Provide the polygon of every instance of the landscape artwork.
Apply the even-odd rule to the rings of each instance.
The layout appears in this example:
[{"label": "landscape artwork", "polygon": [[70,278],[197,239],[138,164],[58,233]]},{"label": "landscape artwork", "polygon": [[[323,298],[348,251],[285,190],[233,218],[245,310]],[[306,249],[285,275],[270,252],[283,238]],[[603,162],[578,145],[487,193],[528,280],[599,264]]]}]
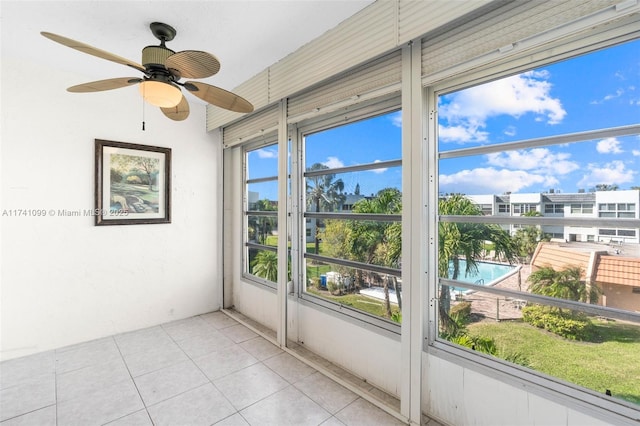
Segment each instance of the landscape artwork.
[{"label": "landscape artwork", "polygon": [[95,209],[96,225],[114,225],[137,224],[170,223],[170,170],[171,152],[170,148],[165,148],[119,142],[96,140],[96,205]]}]

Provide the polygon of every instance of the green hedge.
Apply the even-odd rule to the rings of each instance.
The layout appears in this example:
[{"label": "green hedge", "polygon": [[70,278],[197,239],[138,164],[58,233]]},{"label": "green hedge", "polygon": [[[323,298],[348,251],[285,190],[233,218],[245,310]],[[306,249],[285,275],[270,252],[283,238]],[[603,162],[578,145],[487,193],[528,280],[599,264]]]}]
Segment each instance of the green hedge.
[{"label": "green hedge", "polygon": [[523,308],[522,311],[524,321],[536,327],[541,328],[568,339],[575,340],[587,340],[593,331],[593,326],[590,320],[585,314],[572,311],[563,311],[559,309],[536,305],[531,305]]}]

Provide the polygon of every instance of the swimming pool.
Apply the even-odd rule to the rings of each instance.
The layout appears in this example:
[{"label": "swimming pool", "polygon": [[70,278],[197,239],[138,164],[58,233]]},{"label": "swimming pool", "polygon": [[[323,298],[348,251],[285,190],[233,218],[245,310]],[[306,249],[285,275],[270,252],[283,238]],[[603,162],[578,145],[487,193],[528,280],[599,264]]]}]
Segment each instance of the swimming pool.
[{"label": "swimming pool", "polygon": [[[490,286],[494,285],[515,273],[518,269],[518,266],[479,261],[475,262],[478,268],[477,273],[465,275],[466,264],[466,260],[459,260],[459,271],[458,281],[486,286]],[[473,291],[468,289],[452,287],[450,291],[458,293],[465,293]],[[449,269],[449,276],[453,276],[453,262],[450,262]]]}]

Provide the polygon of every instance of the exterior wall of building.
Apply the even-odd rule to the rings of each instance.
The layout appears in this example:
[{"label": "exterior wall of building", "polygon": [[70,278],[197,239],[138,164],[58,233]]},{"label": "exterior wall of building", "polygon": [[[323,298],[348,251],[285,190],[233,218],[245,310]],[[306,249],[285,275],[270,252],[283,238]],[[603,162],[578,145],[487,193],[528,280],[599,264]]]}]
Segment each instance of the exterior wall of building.
[{"label": "exterior wall of building", "polygon": [[640,312],[640,283],[638,283],[638,287],[623,285],[619,285],[607,283],[597,283],[603,292],[601,299],[602,301],[602,305],[631,311]]}]

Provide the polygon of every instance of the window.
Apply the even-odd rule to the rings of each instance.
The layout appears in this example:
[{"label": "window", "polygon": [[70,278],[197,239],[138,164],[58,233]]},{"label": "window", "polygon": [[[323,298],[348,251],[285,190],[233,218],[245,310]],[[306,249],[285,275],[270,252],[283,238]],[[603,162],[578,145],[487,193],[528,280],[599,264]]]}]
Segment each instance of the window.
[{"label": "window", "polygon": [[630,218],[635,218],[635,204],[627,203],[609,203],[605,204],[598,204],[599,217],[607,217]]},{"label": "window", "polygon": [[400,111],[395,111],[349,123],[326,127],[316,131],[313,125],[301,130],[304,154],[304,171],[305,211],[301,221],[307,223],[307,237],[304,258],[305,286],[303,296],[331,308],[341,308],[341,312],[355,312],[382,318],[395,328],[401,317],[402,285],[400,270],[401,250],[401,238],[402,184]]},{"label": "window", "polygon": [[592,214],[593,212],[593,204],[583,203],[572,203],[571,206],[571,213],[574,214]]},{"label": "window", "polygon": [[[640,262],[639,230],[627,221],[635,217],[636,207],[629,199],[638,200],[640,158],[629,155],[638,145],[637,107],[629,88],[640,87],[640,71],[637,59],[640,44],[638,40],[460,90],[460,78],[451,91],[434,89],[437,111],[438,177],[436,194],[459,194],[440,197],[433,239],[437,244],[439,278],[429,284],[437,304],[433,318],[434,337],[432,345],[523,378],[535,376],[537,382],[550,375],[572,384],[572,394],[610,395],[611,400],[636,410],[640,404],[640,389],[633,379],[638,376],[637,355],[640,345],[640,300],[619,296],[629,292],[628,280],[610,272]],[[561,190],[552,196],[567,200],[573,217],[531,217],[522,225],[520,217],[509,217],[507,200],[497,206],[499,215],[486,215],[471,199],[506,193],[513,200],[520,194],[546,194],[550,185]],[[564,213],[564,202],[545,203],[544,213]],[[532,204],[512,203],[514,216],[535,209]],[[621,191],[580,191],[582,187],[602,189],[604,183]],[[597,235],[608,244],[585,244]],[[587,284],[587,270],[600,281]],[[569,236],[567,240],[549,241],[548,236]],[[620,345],[619,332],[628,336],[626,343]],[[546,226],[553,229],[553,235],[540,232]],[[623,245],[613,247],[609,242],[625,240]],[[477,355],[478,351],[490,355],[491,361]],[[625,219],[624,226],[617,227],[615,220]],[[594,215],[595,199],[606,202],[597,202],[598,216]],[[598,131],[599,137],[584,136]],[[620,133],[622,127],[634,129]],[[509,225],[514,233],[504,230]]]},{"label": "window", "polygon": [[244,264],[244,271],[250,278],[273,287],[277,281],[277,257],[278,223],[277,219],[278,211],[278,145],[273,143],[264,146],[264,143],[257,147],[249,145],[244,151],[245,191],[244,233],[245,237]]},{"label": "window", "polygon": [[563,214],[564,212],[564,204],[545,204],[544,207],[544,213],[547,214]]},{"label": "window", "polygon": [[490,204],[481,204],[479,206],[481,210],[484,215],[489,215],[493,214],[493,206]]},{"label": "window", "polygon": [[523,214],[528,213],[533,211],[537,211],[537,205],[535,204],[513,204],[513,213],[516,214]]},{"label": "window", "polygon": [[498,204],[498,212],[501,213],[509,213],[511,209],[509,208],[512,207],[508,204]]},{"label": "window", "polygon": [[616,229],[600,229],[599,231],[599,235],[608,236],[636,237],[636,231],[634,230]]}]

